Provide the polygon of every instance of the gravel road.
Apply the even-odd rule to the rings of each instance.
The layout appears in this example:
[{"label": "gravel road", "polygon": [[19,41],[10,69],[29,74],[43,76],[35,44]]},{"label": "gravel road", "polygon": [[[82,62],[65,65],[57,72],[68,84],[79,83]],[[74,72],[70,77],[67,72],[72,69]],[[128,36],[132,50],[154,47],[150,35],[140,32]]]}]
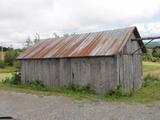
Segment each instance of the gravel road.
[{"label": "gravel road", "polygon": [[72,100],[68,98],[61,96],[45,96],[45,97],[34,95],[22,93],[10,92],[0,91],[0,116],[11,116],[17,119],[18,120],[160,120],[160,103],[153,104],[149,105],[135,104],[116,103],[98,102],[86,102],[84,103],[80,101]]}]

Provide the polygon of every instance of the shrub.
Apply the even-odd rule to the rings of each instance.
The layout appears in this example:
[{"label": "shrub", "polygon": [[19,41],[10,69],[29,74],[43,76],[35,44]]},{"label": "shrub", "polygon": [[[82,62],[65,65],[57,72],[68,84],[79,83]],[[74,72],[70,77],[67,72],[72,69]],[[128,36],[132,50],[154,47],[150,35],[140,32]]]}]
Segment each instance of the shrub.
[{"label": "shrub", "polygon": [[144,79],[142,87],[147,87],[153,84],[154,83],[156,83],[160,81],[160,79],[156,77],[149,74],[144,78]]},{"label": "shrub", "polygon": [[1,60],[0,61],[0,68],[5,68],[6,67],[5,63]]},{"label": "shrub", "polygon": [[35,81],[28,81],[24,84],[30,85],[28,86],[39,87],[43,87],[44,88],[45,87],[42,81],[38,80],[33,80]]},{"label": "shrub", "polygon": [[20,72],[16,72],[15,74],[14,72],[11,78],[7,78],[3,80],[2,79],[2,83],[7,83],[16,85],[21,84],[21,73]]},{"label": "shrub", "polygon": [[5,57],[5,63],[10,66],[14,65],[13,64],[13,62],[16,58],[15,52],[11,49],[7,51],[6,50]]},{"label": "shrub", "polygon": [[73,83],[68,84],[70,85],[63,87],[66,89],[72,91],[77,92],[90,93],[95,94],[95,91],[91,89],[89,84],[85,86],[74,85],[76,84]]},{"label": "shrub", "polygon": [[[15,85],[19,85],[22,84],[21,81],[21,76],[20,72],[16,72],[15,74],[14,72],[11,78],[4,78],[6,79],[2,80],[2,83],[6,84],[6,83]],[[43,87],[44,88],[45,87],[43,83],[41,82],[43,81],[36,80],[34,81],[25,81],[27,82],[23,85],[28,85],[34,87]]]},{"label": "shrub", "polygon": [[114,96],[118,97],[125,96],[131,96],[132,94],[133,93],[129,93],[124,89],[123,89],[122,85],[118,85],[116,89],[115,90],[111,90],[105,94],[107,95],[105,96]]},{"label": "shrub", "polygon": [[20,62],[18,61],[14,61],[13,64],[13,66],[19,70],[20,70]]},{"label": "shrub", "polygon": [[160,58],[159,57],[155,57],[149,54],[144,54],[143,59],[145,61],[158,62],[160,62]]},{"label": "shrub", "polygon": [[7,51],[6,51],[4,59],[5,64],[11,66],[13,66],[15,61],[16,61],[16,57],[20,54],[20,52],[11,48]]},{"label": "shrub", "polygon": [[160,58],[160,51],[159,53],[160,49],[159,47],[154,47],[152,53],[153,56],[159,58]]}]

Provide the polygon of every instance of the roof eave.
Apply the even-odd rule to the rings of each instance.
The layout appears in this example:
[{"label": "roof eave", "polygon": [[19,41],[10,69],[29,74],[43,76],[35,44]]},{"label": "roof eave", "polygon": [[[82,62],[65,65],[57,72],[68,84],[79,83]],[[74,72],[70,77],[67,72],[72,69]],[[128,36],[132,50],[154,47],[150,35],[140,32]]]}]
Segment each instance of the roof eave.
[{"label": "roof eave", "polygon": [[[138,42],[140,46],[141,47],[143,47],[141,49],[143,53],[146,53],[147,51],[145,46],[144,45],[143,41],[141,40],[138,41]],[[141,38],[141,37],[138,31],[137,27],[135,27],[133,31],[136,37],[137,38]]]}]

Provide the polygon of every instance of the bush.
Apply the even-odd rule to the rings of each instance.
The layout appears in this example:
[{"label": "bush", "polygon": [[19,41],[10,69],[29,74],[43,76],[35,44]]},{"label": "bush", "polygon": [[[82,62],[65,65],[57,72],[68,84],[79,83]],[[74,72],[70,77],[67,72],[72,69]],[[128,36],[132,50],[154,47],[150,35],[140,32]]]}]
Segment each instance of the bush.
[{"label": "bush", "polygon": [[20,63],[19,61],[14,61],[13,64],[13,66],[19,70],[20,70],[20,66],[21,68]]},{"label": "bush", "polygon": [[2,79],[2,83],[7,83],[16,85],[21,84],[21,76],[20,72],[16,72],[15,74],[14,72],[11,78],[7,78],[3,80]]},{"label": "bush", "polygon": [[153,57],[160,58],[160,47],[156,46],[155,48],[154,46],[152,53]]},{"label": "bush", "polygon": [[4,59],[6,65],[13,66],[15,61],[16,61],[16,57],[20,54],[19,51],[14,50],[14,49],[11,48],[7,51],[6,51]]},{"label": "bush", "polygon": [[116,89],[115,90],[111,90],[105,94],[107,95],[105,96],[114,96],[118,97],[125,96],[131,96],[132,94],[133,93],[129,93],[124,89],[123,89],[122,85],[118,85]]},{"label": "bush", "polygon": [[[18,85],[22,84],[21,81],[21,76],[20,72],[16,72],[15,74],[14,72],[11,78],[7,78],[3,80],[2,79],[2,83],[7,84],[8,83],[9,84]],[[45,87],[43,83],[41,82],[43,81],[36,80],[34,81],[25,81],[27,82],[23,85],[28,85],[34,87],[43,87],[44,88]]]},{"label": "bush", "polygon": [[14,65],[13,64],[13,62],[16,58],[15,52],[14,51],[10,49],[11,50],[6,51],[5,56],[5,63],[10,66]]},{"label": "bush", "polygon": [[160,62],[160,58],[159,57],[155,57],[151,55],[146,53],[145,55],[144,53],[143,60],[145,61],[158,62]]},{"label": "bush", "polygon": [[144,79],[142,87],[147,87],[153,84],[154,83],[156,83],[160,81],[160,79],[156,77],[149,74],[144,78]]},{"label": "bush", "polygon": [[6,67],[5,63],[1,60],[0,61],[0,68],[5,68]]},{"label": "bush", "polygon": [[44,88],[45,87],[42,81],[36,80],[34,81],[28,81],[24,84],[26,84],[33,87],[40,87]]},{"label": "bush", "polygon": [[73,83],[68,84],[70,85],[63,87],[66,89],[71,91],[78,92],[90,93],[95,94],[95,91],[91,89],[89,84],[86,86],[82,86],[76,85]]}]

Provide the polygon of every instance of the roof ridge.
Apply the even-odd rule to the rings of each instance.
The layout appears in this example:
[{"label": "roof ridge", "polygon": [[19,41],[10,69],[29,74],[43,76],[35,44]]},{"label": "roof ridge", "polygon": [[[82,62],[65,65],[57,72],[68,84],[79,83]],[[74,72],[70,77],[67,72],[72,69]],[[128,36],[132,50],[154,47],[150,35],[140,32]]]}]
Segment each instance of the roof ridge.
[{"label": "roof ridge", "polygon": [[[68,35],[68,37],[78,35],[91,34],[103,32],[108,32],[121,30],[125,29],[129,29],[133,30],[138,27],[134,26],[131,26],[129,27],[123,27],[119,28],[109,29],[97,31],[91,32],[77,33],[73,35]],[[63,36],[61,36],[57,38],[52,37],[50,38],[39,39],[43,41],[44,40],[49,40],[53,39],[66,38]]]}]

